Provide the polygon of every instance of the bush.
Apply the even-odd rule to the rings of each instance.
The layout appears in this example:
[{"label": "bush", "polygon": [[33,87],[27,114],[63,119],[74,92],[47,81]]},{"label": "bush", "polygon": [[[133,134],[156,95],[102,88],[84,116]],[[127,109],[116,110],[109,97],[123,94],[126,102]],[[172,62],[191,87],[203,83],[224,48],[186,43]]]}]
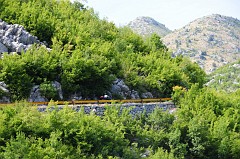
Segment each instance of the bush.
[{"label": "bush", "polygon": [[49,100],[51,99],[56,100],[58,99],[58,93],[55,87],[54,88],[51,82],[46,82],[41,84],[40,85],[40,91],[41,95],[45,97]]}]

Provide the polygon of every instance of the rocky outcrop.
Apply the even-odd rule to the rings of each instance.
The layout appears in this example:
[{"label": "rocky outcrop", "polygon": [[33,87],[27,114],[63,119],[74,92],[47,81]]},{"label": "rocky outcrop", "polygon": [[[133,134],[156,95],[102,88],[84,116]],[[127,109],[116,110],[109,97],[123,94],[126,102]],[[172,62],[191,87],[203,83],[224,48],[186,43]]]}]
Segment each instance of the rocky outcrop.
[{"label": "rocky outcrop", "polygon": [[133,31],[139,34],[147,37],[154,33],[158,34],[161,38],[162,37],[170,33],[171,31],[164,25],[158,22],[152,18],[148,17],[137,17],[135,20],[131,21],[128,25]]},{"label": "rocky outcrop", "polygon": [[151,92],[145,92],[147,93],[142,93],[141,96],[143,99],[146,98],[153,98],[153,96]]},{"label": "rocky outcrop", "polygon": [[110,91],[112,95],[112,96],[116,96],[121,97],[124,99],[130,98],[134,99],[138,99],[140,98],[138,92],[134,91],[135,90],[130,90],[128,86],[126,85],[122,79],[117,79],[113,82],[112,86],[111,91]]},{"label": "rocky outcrop", "polygon": [[[39,85],[35,85],[31,90],[30,95],[28,101],[33,102],[45,102],[50,101],[47,98],[41,95],[40,87]],[[58,94],[58,98],[61,100],[63,99],[63,95],[61,85],[59,82],[55,81],[51,83],[53,84],[52,85],[56,90]]]},{"label": "rocky outcrop", "polygon": [[40,88],[40,86],[39,85],[35,85],[31,90],[30,95],[28,101],[31,102],[47,102],[48,100],[48,99],[41,95]]},{"label": "rocky outcrop", "polygon": [[0,53],[5,52],[19,52],[26,51],[32,44],[36,43],[40,43],[40,41],[36,38],[38,37],[33,36],[24,29],[23,26],[16,24],[11,25],[1,20],[0,21]]},{"label": "rocky outcrop", "polygon": [[131,90],[124,82],[122,79],[116,79],[113,83],[111,89],[110,93],[111,93],[112,96],[118,96],[123,98],[124,99],[132,99],[149,98],[153,98],[153,96],[150,92],[146,92],[141,94],[135,90]]},{"label": "rocky outcrop", "polygon": [[4,52],[8,52],[8,48],[0,42],[0,53]]},{"label": "rocky outcrop", "polygon": [[9,103],[10,102],[9,93],[9,89],[8,91],[7,86],[4,82],[0,82],[0,103]]}]

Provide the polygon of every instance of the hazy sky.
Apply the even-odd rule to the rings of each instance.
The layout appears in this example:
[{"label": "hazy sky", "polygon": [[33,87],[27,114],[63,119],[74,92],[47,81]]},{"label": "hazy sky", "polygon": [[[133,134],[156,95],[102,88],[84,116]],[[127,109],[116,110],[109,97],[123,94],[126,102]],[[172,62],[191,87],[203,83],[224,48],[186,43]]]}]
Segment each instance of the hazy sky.
[{"label": "hazy sky", "polygon": [[114,22],[117,26],[126,24],[133,20],[139,16],[148,16],[153,18],[167,27],[172,30],[180,28],[192,21],[198,18],[208,15],[215,14],[219,14],[229,16],[240,19],[240,0],[86,0],[88,1],[84,4],[90,7],[94,8],[95,12],[99,14],[100,18],[105,18],[109,21]]}]

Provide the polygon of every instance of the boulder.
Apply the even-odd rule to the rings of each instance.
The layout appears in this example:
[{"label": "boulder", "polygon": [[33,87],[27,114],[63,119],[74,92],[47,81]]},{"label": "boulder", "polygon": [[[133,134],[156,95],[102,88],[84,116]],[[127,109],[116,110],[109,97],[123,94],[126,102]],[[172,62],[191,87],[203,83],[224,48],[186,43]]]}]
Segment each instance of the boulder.
[{"label": "boulder", "polygon": [[0,53],[4,52],[8,52],[8,48],[0,42]]},{"label": "boulder", "polygon": [[40,90],[40,86],[39,85],[35,85],[31,90],[30,95],[28,101],[31,102],[47,102],[48,100],[48,99],[41,95]]},{"label": "boulder", "polygon": [[120,96],[124,98],[125,99],[126,99],[126,95],[128,94],[129,89],[127,85],[125,85],[124,81],[121,79],[116,79],[113,83],[110,91],[111,93],[112,94]]},{"label": "boulder", "polygon": [[81,94],[82,93],[75,93],[71,95],[70,95],[69,99],[72,100],[82,100],[83,98]]},{"label": "boulder", "polygon": [[10,99],[8,93],[9,95],[9,89],[8,91],[7,86],[4,82],[0,82],[0,95],[1,95],[2,92],[3,94],[3,96],[0,96],[0,102],[1,103],[10,103]]},{"label": "boulder", "polygon": [[0,82],[0,90],[1,90],[6,93],[9,93],[9,89],[8,91],[7,86],[4,82]]},{"label": "boulder", "polygon": [[113,83],[111,88],[110,93],[109,91],[110,96],[115,95],[122,97],[124,99],[130,98],[133,99],[139,99],[140,97],[139,98],[139,94],[138,92],[134,90],[130,90],[130,88],[126,85],[122,79],[116,79]]},{"label": "boulder", "polygon": [[141,96],[143,98],[153,98],[153,96],[151,92],[145,92],[147,93],[142,93]]},{"label": "boulder", "polygon": [[131,95],[131,99],[140,99],[139,93],[137,91],[133,90],[132,89],[131,93],[130,97]]},{"label": "boulder", "polygon": [[36,38],[38,37],[33,36],[24,29],[23,26],[17,24],[11,25],[1,20],[0,21],[0,53],[3,52],[19,52],[26,51],[32,44],[36,43],[43,44]]}]

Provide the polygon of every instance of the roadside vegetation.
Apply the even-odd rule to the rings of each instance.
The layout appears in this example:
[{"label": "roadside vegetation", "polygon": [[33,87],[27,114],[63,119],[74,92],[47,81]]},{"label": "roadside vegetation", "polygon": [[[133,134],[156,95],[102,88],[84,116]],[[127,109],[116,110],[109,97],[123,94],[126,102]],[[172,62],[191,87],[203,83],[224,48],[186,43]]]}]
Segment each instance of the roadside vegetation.
[{"label": "roadside vegetation", "polygon": [[239,91],[230,95],[220,94],[206,88],[201,89],[196,85],[187,91],[180,89],[175,89],[175,97],[179,97],[177,111],[172,114],[165,112],[160,109],[156,109],[152,114],[141,114],[134,118],[129,113],[130,109],[126,109],[120,113],[119,107],[114,107],[108,106],[105,111],[104,116],[97,116],[93,113],[85,115],[83,109],[78,112],[67,106],[62,110],[58,110],[51,102],[49,108],[46,112],[39,112],[37,109],[24,102],[16,103],[13,107],[0,107],[0,158],[6,159],[25,158],[33,159],[46,158],[115,158],[138,159],[144,157],[151,158],[167,158],[171,159],[176,158],[227,158],[237,159],[240,154],[240,96]]},{"label": "roadside vegetation", "polygon": [[[51,81],[58,81],[62,86],[65,100],[70,95],[76,92],[81,92],[84,96],[89,97],[100,95],[111,87],[112,82],[117,78],[122,78],[129,87],[140,92],[151,92],[156,97],[172,97],[178,110],[172,114],[157,109],[151,114],[142,114],[134,118],[129,114],[129,110],[124,110],[121,114],[118,107],[107,107],[104,116],[97,116],[93,113],[86,115],[82,110],[77,112],[66,106],[63,110],[59,110],[50,103],[49,109],[45,112],[40,112],[26,102],[17,102],[12,106],[0,106],[0,158],[9,159],[24,158],[28,159],[51,158],[113,158],[136,159],[145,157],[150,159],[169,158],[167,159],[181,158],[238,159],[240,155],[240,91],[238,90],[233,93],[218,92],[210,88],[203,86],[206,81],[206,76],[204,72],[198,65],[183,57],[172,58],[168,50],[163,44],[160,37],[155,34],[144,40],[128,28],[118,28],[108,21],[99,19],[92,9],[85,8],[80,2],[71,3],[65,0],[0,0],[0,19],[12,24],[21,24],[32,34],[36,36],[42,41],[46,41],[48,49],[44,46],[35,45],[25,53],[17,54],[9,54],[5,53],[0,61],[0,81],[4,81],[8,86],[12,101],[19,101],[28,97],[32,86],[39,84],[42,92],[54,99],[56,92],[51,86]],[[0,92],[0,97],[4,95],[4,92]]]}]

